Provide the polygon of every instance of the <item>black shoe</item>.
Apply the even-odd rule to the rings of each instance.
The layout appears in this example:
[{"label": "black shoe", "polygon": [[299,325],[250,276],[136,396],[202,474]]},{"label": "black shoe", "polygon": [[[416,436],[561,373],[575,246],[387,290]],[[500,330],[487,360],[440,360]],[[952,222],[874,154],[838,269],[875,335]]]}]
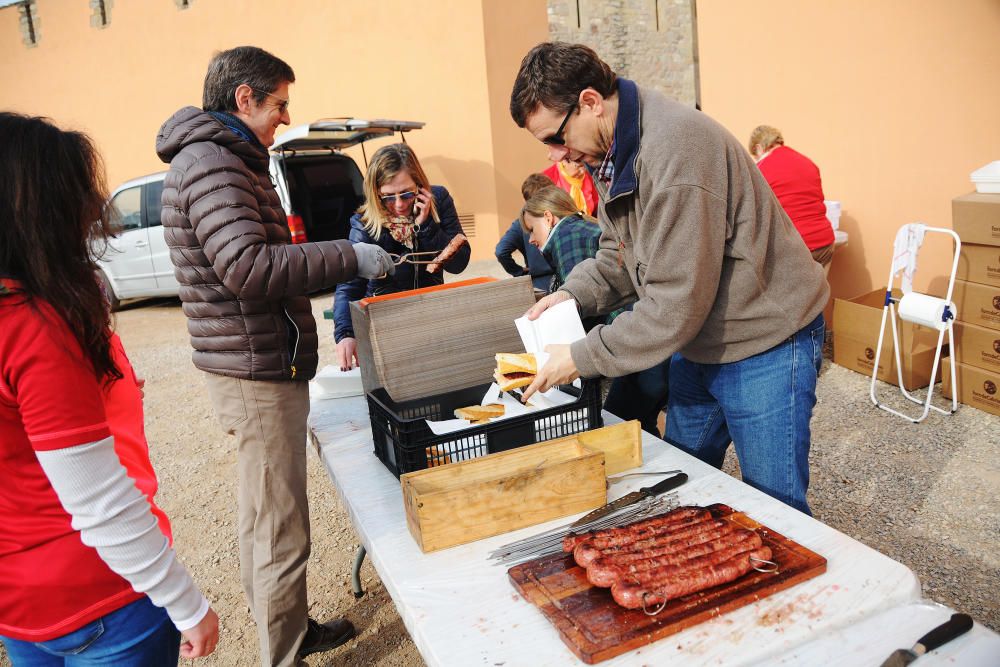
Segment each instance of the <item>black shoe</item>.
[{"label": "black shoe", "polygon": [[342,645],[355,636],[356,632],[354,626],[345,619],[336,619],[322,624],[309,617],[306,634],[297,653],[298,657],[304,657],[316,653],[327,651]]}]

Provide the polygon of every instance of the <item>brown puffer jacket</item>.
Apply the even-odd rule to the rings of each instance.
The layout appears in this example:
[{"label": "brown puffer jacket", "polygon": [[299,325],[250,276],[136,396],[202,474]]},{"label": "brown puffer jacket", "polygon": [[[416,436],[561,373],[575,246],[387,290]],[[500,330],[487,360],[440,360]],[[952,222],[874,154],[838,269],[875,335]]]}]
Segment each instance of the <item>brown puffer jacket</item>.
[{"label": "brown puffer jacket", "polygon": [[251,380],[310,380],[315,374],[319,358],[316,325],[307,294],[357,276],[357,259],[349,241],[343,240],[291,245],[286,217],[269,176],[268,152],[242,138],[204,110],[186,106],[165,122],[157,135],[156,148],[160,159],[171,164],[163,188],[161,217],[191,336],[194,366],[208,372]]}]

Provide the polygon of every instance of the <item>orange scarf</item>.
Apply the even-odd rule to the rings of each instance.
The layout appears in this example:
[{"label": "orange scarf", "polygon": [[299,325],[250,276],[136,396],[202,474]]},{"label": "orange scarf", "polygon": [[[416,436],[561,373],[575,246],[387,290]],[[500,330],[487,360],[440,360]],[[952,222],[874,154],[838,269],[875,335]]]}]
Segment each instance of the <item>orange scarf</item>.
[{"label": "orange scarf", "polygon": [[568,174],[565,163],[558,162],[557,166],[561,175],[570,185],[569,193],[574,202],[577,207],[578,211],[589,214],[589,207],[582,190],[583,176],[575,178]]}]

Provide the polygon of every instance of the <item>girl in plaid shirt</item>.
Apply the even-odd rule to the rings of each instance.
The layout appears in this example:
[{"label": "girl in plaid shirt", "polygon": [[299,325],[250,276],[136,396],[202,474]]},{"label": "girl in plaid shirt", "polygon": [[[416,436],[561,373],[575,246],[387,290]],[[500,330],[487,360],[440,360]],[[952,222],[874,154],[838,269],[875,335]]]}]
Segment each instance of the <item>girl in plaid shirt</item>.
[{"label": "girl in plaid shirt", "polygon": [[553,280],[550,291],[554,291],[562,285],[574,267],[581,262],[595,256],[598,250],[601,231],[596,219],[580,211],[570,195],[558,187],[550,186],[538,191],[526,201],[520,217],[522,227],[529,235],[529,242],[539,250],[554,270]]}]

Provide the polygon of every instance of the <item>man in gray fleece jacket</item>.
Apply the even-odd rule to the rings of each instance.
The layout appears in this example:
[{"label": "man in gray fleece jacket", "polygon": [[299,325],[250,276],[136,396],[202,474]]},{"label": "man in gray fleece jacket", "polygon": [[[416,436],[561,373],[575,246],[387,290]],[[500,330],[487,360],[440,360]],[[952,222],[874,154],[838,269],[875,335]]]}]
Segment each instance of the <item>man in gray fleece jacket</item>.
[{"label": "man in gray fleece jacket", "polygon": [[511,96],[511,114],[516,123],[548,146],[550,160],[582,160],[592,168],[600,196],[601,247],[596,257],[578,265],[560,290],[542,300],[527,313],[533,319],[555,304],[573,297],[584,316],[608,312],[634,302],[634,308],[570,346],[550,346],[550,358],[524,396],[579,377],[618,376],[646,369],[672,356],[666,440],[705,461],[720,468],[730,441],[734,443],[745,482],[806,513],[811,418],[824,334],[822,311],[830,293],[821,268],[816,264],[756,166],[736,138],[709,117],[619,77],[588,47],[563,43],[542,43],[523,59]]}]

